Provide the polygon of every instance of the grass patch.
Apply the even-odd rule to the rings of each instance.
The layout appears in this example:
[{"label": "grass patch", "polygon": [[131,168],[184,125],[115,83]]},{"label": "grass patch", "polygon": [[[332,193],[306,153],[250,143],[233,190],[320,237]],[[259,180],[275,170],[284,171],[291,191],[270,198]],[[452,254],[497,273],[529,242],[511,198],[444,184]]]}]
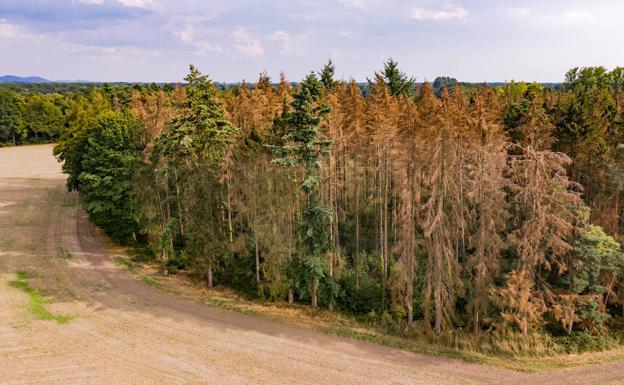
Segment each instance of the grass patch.
[{"label": "grass patch", "polygon": [[116,264],[120,266],[126,270],[130,272],[135,272],[135,271],[140,265],[136,262],[133,261],[129,259],[118,256],[116,256],[113,260]]},{"label": "grass patch", "polygon": [[12,226],[19,227],[34,227],[36,224],[34,219],[28,218],[20,218],[13,221],[11,222]]},{"label": "grass patch", "polygon": [[458,350],[441,348],[424,343],[418,340],[409,340],[404,338],[394,337],[388,335],[376,333],[367,329],[359,330],[349,326],[337,326],[332,325],[328,326],[320,326],[313,329],[328,334],[376,344],[417,353],[432,355],[448,358],[456,359],[472,363],[481,364],[486,364],[490,363],[486,357],[472,352],[467,352]]},{"label": "grass patch", "polygon": [[72,257],[72,256],[65,247],[58,247],[57,250],[57,256],[62,259],[68,261],[66,260],[70,260]]},{"label": "grass patch", "polygon": [[14,248],[16,243],[16,240],[13,238],[5,238],[1,240],[0,241],[0,250],[9,250]]},{"label": "grass patch", "polygon": [[152,277],[147,275],[140,275],[140,280],[150,286],[160,290],[167,291],[168,287],[163,284]]},{"label": "grass patch", "polygon": [[70,195],[65,201],[62,206],[62,207],[67,208],[71,208],[76,207],[77,201],[77,199],[75,195]]},{"label": "grass patch", "polygon": [[27,307],[30,312],[38,319],[55,321],[60,324],[65,324],[71,320],[71,316],[51,312],[46,308],[47,300],[42,293],[38,290],[29,286],[28,279],[35,277],[34,273],[26,271],[17,271],[15,279],[9,281],[9,286],[24,292],[29,295],[29,303]]}]

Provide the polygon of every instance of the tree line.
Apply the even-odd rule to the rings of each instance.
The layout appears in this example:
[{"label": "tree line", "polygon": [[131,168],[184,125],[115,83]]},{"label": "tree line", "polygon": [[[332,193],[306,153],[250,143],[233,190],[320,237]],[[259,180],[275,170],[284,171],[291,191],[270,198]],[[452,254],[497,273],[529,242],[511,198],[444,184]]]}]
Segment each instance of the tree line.
[{"label": "tree line", "polygon": [[586,67],[569,71],[561,90],[513,81],[500,87],[475,87],[468,89],[447,80],[437,89],[430,83],[417,84],[390,59],[370,80],[365,97],[356,82],[336,81],[332,62],[292,87],[283,74],[276,85],[264,72],[253,86],[243,82],[236,88],[219,89],[192,65],[184,87],[135,89],[128,101],[117,105],[99,89],[84,97],[54,150],[68,176],[68,188],[77,190],[91,219],[119,241],[144,246],[144,254],[158,262],[166,275],[186,271],[209,286],[226,285],[254,297],[303,303],[373,317],[388,317],[404,325],[420,324],[436,333],[467,328],[474,333],[497,332],[570,334],[581,331],[600,335],[617,328],[616,317],[624,315],[624,258],[619,241],[621,237],[622,154],[624,70]]}]

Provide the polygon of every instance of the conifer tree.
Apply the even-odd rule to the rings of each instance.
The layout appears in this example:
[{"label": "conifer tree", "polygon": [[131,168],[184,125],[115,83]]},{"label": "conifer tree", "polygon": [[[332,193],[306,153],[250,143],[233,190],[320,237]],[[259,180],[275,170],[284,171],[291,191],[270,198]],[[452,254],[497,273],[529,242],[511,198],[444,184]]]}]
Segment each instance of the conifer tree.
[{"label": "conifer tree", "polygon": [[420,179],[421,175],[419,171],[419,158],[425,149],[418,137],[418,113],[415,103],[412,98],[404,98],[400,99],[401,113],[398,123],[397,131],[394,137],[396,141],[392,155],[393,171],[397,180],[396,186],[398,201],[398,216],[394,219],[398,222],[399,236],[395,248],[400,256],[399,260],[400,286],[404,295],[404,304],[407,310],[407,319],[410,324],[414,321],[413,299],[414,295],[414,280],[416,264],[416,252],[419,247],[417,217],[421,202],[421,191],[422,183]]},{"label": "conifer tree", "polygon": [[[515,268],[509,276],[507,287],[499,291],[498,303],[503,306],[502,315],[508,323],[512,321],[518,326],[524,335],[535,326],[535,317],[557,303],[557,297],[544,275],[548,272],[560,276],[570,268],[573,262],[569,258],[572,247],[569,243],[569,238],[580,221],[580,206],[581,200],[578,186],[568,179],[565,167],[570,164],[570,158],[564,154],[540,149],[545,141],[542,137],[529,134],[526,146],[518,148],[510,163],[512,205],[512,212],[515,219],[515,227],[507,239],[514,245],[518,257]],[[539,122],[543,124],[542,120],[530,115],[542,116],[541,106],[536,105],[526,118],[526,122]],[[530,298],[522,302],[513,302],[510,297],[527,291],[530,293]],[[570,311],[561,310],[552,314],[556,317],[569,314]],[[527,131],[538,132],[540,126],[534,127],[527,125]],[[546,126],[541,125],[542,130],[549,131]],[[567,301],[569,306],[573,306],[573,302]],[[515,308],[509,308],[515,303]]]},{"label": "conifer tree", "polygon": [[[213,286],[213,270],[218,262],[218,258],[223,256],[228,248],[227,243],[231,236],[231,227],[225,222],[223,212],[227,210],[225,177],[226,173],[224,161],[228,147],[237,131],[224,117],[224,109],[216,96],[217,91],[208,78],[191,65],[189,74],[185,79],[189,85],[186,89],[186,98],[179,106],[180,112],[157,140],[157,153],[163,157],[165,177],[174,188],[173,194],[179,214],[177,219],[182,227],[183,212],[194,213],[189,216],[187,225],[188,247],[187,253],[192,257],[194,265],[205,274],[208,286]],[[182,202],[186,203],[186,208],[182,206]]]},{"label": "conifer tree", "polygon": [[301,222],[299,226],[298,235],[299,249],[303,274],[308,283],[312,307],[318,307],[317,292],[319,281],[325,276],[326,258],[331,246],[327,224],[331,219],[331,210],[320,202],[320,193],[319,178],[324,159],[328,156],[331,145],[331,141],[322,138],[319,128],[321,117],[328,112],[327,107],[321,104],[323,92],[322,84],[312,72],[302,82],[298,91],[294,96],[290,111],[285,116],[285,126],[284,145],[273,147],[276,152],[280,157],[275,159],[275,163],[287,166],[303,165],[304,173],[301,185],[305,198]]},{"label": "conifer tree", "polygon": [[453,308],[459,286],[459,268],[457,256],[457,247],[461,239],[461,225],[464,219],[461,210],[459,176],[460,159],[459,154],[458,128],[453,126],[454,110],[448,95],[444,96],[444,104],[437,99],[430,84],[426,82],[419,99],[419,107],[422,125],[419,131],[423,143],[431,142],[430,147],[422,164],[424,175],[424,183],[427,191],[421,219],[424,232],[424,247],[429,259],[425,290],[424,308],[426,321],[431,321],[429,307],[433,298],[434,316],[434,332],[440,333],[444,324],[448,324],[454,314]]},{"label": "conifer tree", "polygon": [[319,78],[326,92],[330,92],[334,90],[336,83],[334,79],[335,67],[331,60],[329,60],[322,69],[319,73]]},{"label": "conifer tree", "polygon": [[375,180],[374,201],[376,205],[377,223],[376,229],[377,241],[377,248],[381,262],[381,278],[383,290],[382,307],[386,306],[385,302],[390,262],[390,255],[388,234],[389,230],[389,196],[391,189],[391,171],[389,165],[390,141],[386,140],[395,133],[399,117],[399,110],[396,98],[392,96],[381,75],[376,75],[376,80],[372,86],[372,90],[367,100],[367,113],[366,130],[369,155],[375,167],[374,172]]},{"label": "conifer tree", "polygon": [[474,103],[474,113],[470,123],[468,148],[469,156],[467,191],[466,197],[469,208],[468,225],[470,231],[468,236],[470,252],[465,262],[470,272],[472,283],[472,294],[470,300],[471,315],[474,334],[480,331],[480,315],[487,312],[494,278],[499,274],[499,259],[504,243],[504,232],[508,215],[505,189],[508,183],[505,177],[507,162],[507,142],[498,121],[498,105],[492,92],[486,89],[477,93]]},{"label": "conifer tree", "polygon": [[[391,58],[389,58],[384,64],[384,68],[379,73],[375,73],[375,77],[381,78],[388,88],[391,95],[395,96],[406,95],[413,95],[415,90],[416,79],[412,77],[408,77],[403,71],[398,68],[398,63]],[[372,84],[374,81],[369,80],[369,84]]]}]

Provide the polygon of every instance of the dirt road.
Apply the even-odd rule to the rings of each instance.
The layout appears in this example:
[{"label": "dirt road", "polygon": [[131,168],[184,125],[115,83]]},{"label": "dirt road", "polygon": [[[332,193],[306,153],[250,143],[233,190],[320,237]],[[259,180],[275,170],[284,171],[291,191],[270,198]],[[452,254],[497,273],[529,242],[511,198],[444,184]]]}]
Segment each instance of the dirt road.
[{"label": "dirt road", "polygon": [[[412,353],[326,335],[264,319],[207,307],[169,295],[132,278],[112,262],[94,236],[93,230],[73,193],[66,193],[60,168],[51,155],[51,145],[0,149],[0,384],[373,384],[553,384],[624,383],[624,362],[613,362],[595,366],[528,376],[513,371]],[[29,294],[10,286],[19,270],[34,274],[27,282],[48,296],[47,310],[71,317],[67,323],[38,319],[29,304]]]}]

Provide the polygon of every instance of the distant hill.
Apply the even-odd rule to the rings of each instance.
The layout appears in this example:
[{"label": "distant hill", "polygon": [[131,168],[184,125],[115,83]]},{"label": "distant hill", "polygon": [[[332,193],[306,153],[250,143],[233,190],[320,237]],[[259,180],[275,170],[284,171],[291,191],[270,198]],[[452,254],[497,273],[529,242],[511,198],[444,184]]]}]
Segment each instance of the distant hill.
[{"label": "distant hill", "polygon": [[16,76],[12,75],[7,75],[3,76],[0,76],[0,83],[49,83],[50,81],[44,78],[35,76],[23,77]]}]

